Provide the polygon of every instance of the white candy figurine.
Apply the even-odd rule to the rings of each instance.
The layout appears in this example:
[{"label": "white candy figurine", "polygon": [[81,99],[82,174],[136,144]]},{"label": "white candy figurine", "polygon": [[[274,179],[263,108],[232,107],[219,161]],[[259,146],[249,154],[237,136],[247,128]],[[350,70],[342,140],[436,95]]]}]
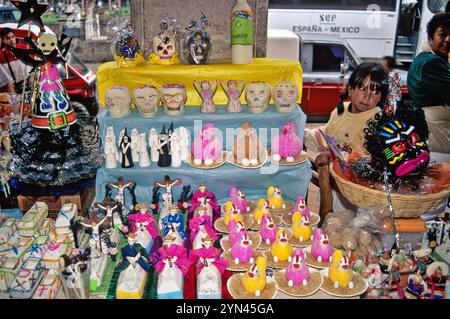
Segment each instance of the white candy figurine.
[{"label": "white candy figurine", "polygon": [[135,163],[139,162],[138,144],[139,138],[139,133],[137,129],[132,129],[131,134],[131,142],[132,158]]},{"label": "white candy figurine", "polygon": [[107,89],[105,96],[105,103],[107,108],[108,108],[112,118],[119,118],[123,117],[128,116],[130,112],[132,99],[130,91],[127,87],[119,86],[115,86]]},{"label": "white candy figurine", "polygon": [[151,128],[150,130],[149,137],[149,145],[151,149],[151,161],[154,162],[158,162],[159,158],[159,154],[158,149],[159,140],[158,133],[155,128]]},{"label": "white candy figurine", "polygon": [[190,133],[187,128],[183,127],[179,127],[179,131],[180,151],[180,157],[182,161],[186,161],[189,159],[190,155]]},{"label": "white candy figurine", "polygon": [[[117,143],[118,149],[120,149],[120,145],[124,135],[125,135],[125,129],[122,129],[119,134],[119,139],[118,137]],[[119,163],[123,162],[122,161],[122,156],[119,156]]]},{"label": "white candy figurine", "polygon": [[146,133],[143,133],[139,134],[138,148],[139,158],[139,166],[142,167],[149,167],[151,163],[150,158],[148,154],[147,148]]},{"label": "white candy figurine", "polygon": [[171,136],[170,142],[171,150],[171,160],[172,158],[171,165],[173,167],[180,167],[182,163],[181,160],[181,147],[179,138],[177,132],[173,132]]},{"label": "white candy figurine", "polygon": [[104,152],[105,154],[106,164],[106,168],[111,169],[116,168],[117,166],[117,161],[118,161],[120,157],[116,146],[114,141],[111,136],[107,136],[105,140]]}]

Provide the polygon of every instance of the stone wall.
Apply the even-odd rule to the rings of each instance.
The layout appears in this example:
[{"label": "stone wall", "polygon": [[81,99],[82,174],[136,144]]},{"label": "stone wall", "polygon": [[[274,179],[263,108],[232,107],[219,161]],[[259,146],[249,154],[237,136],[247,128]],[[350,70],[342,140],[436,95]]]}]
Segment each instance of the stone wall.
[{"label": "stone wall", "polygon": [[[231,10],[235,4],[235,0],[133,0],[132,5],[131,20],[136,29],[137,35],[143,48],[147,54],[151,48],[151,41],[154,36],[160,32],[160,18],[164,15],[170,15],[176,19],[182,28],[185,28],[190,22],[192,18],[199,20],[202,11],[207,17],[210,24],[208,31],[213,41],[213,49],[210,60],[231,59],[230,34]],[[255,57],[265,57],[266,53],[267,35],[268,0],[247,0],[254,13],[253,19],[255,44],[254,49]]]}]

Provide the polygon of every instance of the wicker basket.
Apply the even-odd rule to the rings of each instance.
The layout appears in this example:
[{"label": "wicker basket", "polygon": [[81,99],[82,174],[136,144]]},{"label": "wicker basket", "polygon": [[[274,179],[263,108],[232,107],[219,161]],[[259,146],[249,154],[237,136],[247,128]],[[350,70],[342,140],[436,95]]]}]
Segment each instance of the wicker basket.
[{"label": "wicker basket", "polygon": [[[415,218],[420,216],[437,207],[450,193],[450,187],[448,184],[445,188],[435,193],[424,195],[420,194],[416,195],[391,194],[392,201],[394,208],[396,218]],[[386,193],[382,191],[373,189],[354,183],[343,177],[341,172],[337,173],[334,168],[339,165],[335,163],[330,166],[330,172],[334,179],[340,191],[347,200],[352,204],[358,207],[363,208],[373,206],[379,206],[388,205]],[[436,164],[442,172],[446,173],[450,172],[450,163]]]}]

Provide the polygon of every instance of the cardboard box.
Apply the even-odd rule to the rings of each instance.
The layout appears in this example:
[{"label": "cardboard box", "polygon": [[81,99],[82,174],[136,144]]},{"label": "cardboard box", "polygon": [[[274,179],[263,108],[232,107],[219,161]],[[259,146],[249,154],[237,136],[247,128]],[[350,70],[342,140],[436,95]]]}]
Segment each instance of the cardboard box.
[{"label": "cardboard box", "polygon": [[[400,235],[400,238],[410,243],[413,250],[417,249],[421,247],[422,241],[424,234],[428,229],[425,222],[422,218],[413,218],[411,219],[399,218],[395,219],[396,227]],[[393,229],[390,218],[386,218],[383,225],[382,241],[385,248],[391,248],[395,240],[395,234],[393,233]]]}]

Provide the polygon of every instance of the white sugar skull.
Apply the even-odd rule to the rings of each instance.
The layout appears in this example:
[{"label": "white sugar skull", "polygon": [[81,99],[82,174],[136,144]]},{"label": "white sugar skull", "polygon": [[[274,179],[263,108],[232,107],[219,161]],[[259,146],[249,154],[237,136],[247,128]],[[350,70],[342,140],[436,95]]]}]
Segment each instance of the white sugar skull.
[{"label": "white sugar skull", "polygon": [[271,88],[267,83],[263,82],[255,82],[247,85],[246,92],[245,96],[247,103],[251,112],[256,113],[261,113],[267,110],[271,97]]},{"label": "white sugar skull", "polygon": [[284,113],[293,112],[297,104],[297,100],[299,96],[298,86],[292,82],[282,82],[278,84],[273,88],[273,96],[275,103],[277,111]]},{"label": "white sugar skull", "polygon": [[37,42],[37,47],[41,50],[44,55],[50,55],[57,47],[58,40],[55,34],[47,34],[43,33],[38,37]]},{"label": "white sugar skull", "polygon": [[169,115],[175,116],[180,114],[184,111],[184,107],[187,99],[186,89],[184,85],[176,84],[170,84],[164,85],[161,89],[161,100],[164,106],[165,111]]},{"label": "white sugar skull", "polygon": [[160,95],[158,90],[156,87],[152,86],[145,85],[137,88],[134,91],[133,101],[140,115],[144,117],[154,117],[157,112],[160,99]]},{"label": "white sugar skull", "polygon": [[172,58],[177,52],[176,39],[172,32],[168,31],[165,31],[156,36],[153,40],[153,52],[159,56],[160,58],[164,60]]},{"label": "white sugar skull", "polygon": [[105,96],[105,102],[106,106],[109,110],[112,118],[119,118],[127,116],[130,112],[130,109],[132,100],[130,91],[127,87],[119,86],[114,86],[116,87],[111,87],[106,91]]}]

